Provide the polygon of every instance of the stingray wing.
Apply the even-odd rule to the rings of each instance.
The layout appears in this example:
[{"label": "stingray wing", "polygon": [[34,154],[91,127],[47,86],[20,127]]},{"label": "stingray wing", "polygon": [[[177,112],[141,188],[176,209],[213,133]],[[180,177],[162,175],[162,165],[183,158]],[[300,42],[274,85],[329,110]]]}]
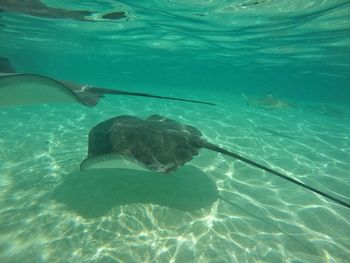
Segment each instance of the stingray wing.
[{"label": "stingray wing", "polygon": [[6,106],[27,105],[54,102],[75,102],[80,103],[86,106],[96,106],[100,98],[107,94],[134,96],[136,96],[181,101],[211,105],[216,105],[213,103],[188,99],[187,99],[156,95],[137,92],[131,92],[77,84],[70,82],[55,79],[39,74],[31,74],[17,73],[10,60],[5,57],[0,57],[0,106]]},{"label": "stingray wing", "polygon": [[[44,103],[59,102],[70,102],[79,103],[89,107],[96,106],[100,98],[107,94],[148,97],[153,98],[182,101],[205,104],[214,105],[213,103],[179,98],[167,97],[143,93],[128,92],[119,90],[109,89],[90,86],[77,84],[70,82],[58,80],[43,75],[35,74],[13,73],[0,73],[0,106],[11,106],[28,105]],[[0,66],[5,64],[0,62]]]},{"label": "stingray wing", "polygon": [[14,67],[12,65],[9,59],[5,57],[0,57],[0,73],[16,73],[16,71]]},{"label": "stingray wing", "polygon": [[99,99],[99,94],[85,91],[85,86],[77,85],[72,83],[60,81],[42,75],[34,74],[8,74],[0,73],[0,106],[14,106],[56,102],[70,102],[82,104],[89,106],[95,106]]}]

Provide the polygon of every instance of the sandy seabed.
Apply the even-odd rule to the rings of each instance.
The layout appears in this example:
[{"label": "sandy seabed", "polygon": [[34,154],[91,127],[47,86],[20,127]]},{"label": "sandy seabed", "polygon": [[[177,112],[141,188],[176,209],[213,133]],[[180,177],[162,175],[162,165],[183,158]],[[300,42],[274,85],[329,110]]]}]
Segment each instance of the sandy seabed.
[{"label": "sandy seabed", "polygon": [[77,105],[45,105],[0,109],[0,150],[0,262],[7,262],[240,262],[346,262],[350,257],[350,210],[295,185],[236,160],[205,149],[188,164],[174,174],[165,175],[149,172],[124,169],[118,170],[89,170],[81,173],[78,166],[87,154],[88,131],[96,124],[111,117],[123,114],[132,114],[143,117],[156,113],[194,126],[200,130],[209,141],[270,167],[350,203],[350,178],[348,174],[350,167],[350,120],[346,115],[326,114],[315,106],[295,109],[267,110],[246,106],[241,98],[233,98],[228,101],[218,101],[218,107],[138,98],[107,98],[95,108],[83,108]]}]

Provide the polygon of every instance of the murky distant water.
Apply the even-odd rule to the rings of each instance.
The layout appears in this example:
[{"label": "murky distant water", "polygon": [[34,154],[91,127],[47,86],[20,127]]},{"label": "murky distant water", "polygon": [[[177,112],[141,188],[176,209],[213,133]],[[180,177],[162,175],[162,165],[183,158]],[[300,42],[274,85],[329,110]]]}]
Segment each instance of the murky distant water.
[{"label": "murky distant water", "polygon": [[[111,1],[86,1],[79,5],[70,1],[45,1],[47,7],[31,4],[31,10],[9,5],[9,1],[2,0],[0,6],[0,46],[0,56],[9,58],[18,71],[43,74],[59,79],[109,88],[204,100],[215,102],[217,107],[152,99],[106,95],[95,108],[66,104],[0,107],[0,262],[331,262],[347,262],[350,257],[350,210],[300,187],[228,157],[205,150],[175,174],[168,175],[130,170],[97,170],[79,171],[79,164],[86,157],[88,133],[93,126],[113,116],[128,114],[144,117],[156,113],[199,128],[209,141],[274,169],[349,203],[350,199],[350,153],[350,36],[350,4],[346,1],[213,1]],[[60,18],[68,9],[97,11],[87,17],[96,22]],[[124,11],[125,16],[114,20],[102,19],[103,14]]]}]

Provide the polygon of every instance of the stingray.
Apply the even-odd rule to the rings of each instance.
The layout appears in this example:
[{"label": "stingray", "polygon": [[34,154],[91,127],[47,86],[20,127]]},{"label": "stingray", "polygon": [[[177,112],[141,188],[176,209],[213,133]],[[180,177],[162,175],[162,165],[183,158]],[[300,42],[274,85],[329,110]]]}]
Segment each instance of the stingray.
[{"label": "stingray", "polygon": [[0,57],[0,73],[15,73],[16,71],[12,65],[9,59],[5,57]]},{"label": "stingray", "polygon": [[242,97],[245,99],[246,103],[248,106],[252,106],[260,108],[267,110],[279,109],[286,108],[296,108],[296,106],[288,102],[289,101],[279,99],[275,97],[270,93],[263,97],[252,98],[248,97],[245,93],[241,93]]},{"label": "stingray", "polygon": [[23,73],[17,73],[7,58],[0,57],[0,73],[0,87],[0,106],[16,106],[55,102],[71,102],[80,104],[91,107],[96,106],[100,98],[107,94],[138,96],[155,98],[190,102],[195,103],[199,103],[211,105],[216,105],[212,103],[194,100],[155,95],[144,93],[123,91],[73,83],[73,82],[58,80],[44,75]]},{"label": "stingray", "polygon": [[151,115],[144,119],[133,116],[125,115],[121,115],[104,121],[93,127],[89,133],[88,151],[88,155],[86,159],[81,162],[80,169],[83,170],[94,168],[113,168],[113,165],[120,167],[120,163],[124,165],[129,163],[136,164],[139,169],[147,169],[161,173],[168,174],[174,172],[188,162],[192,160],[193,156],[198,155],[201,148],[203,148],[229,156],[249,164],[316,193],[346,207],[350,208],[350,204],[338,199],[279,172],[240,155],[227,150],[206,140],[198,129],[192,126],[183,124],[171,119],[157,115]]},{"label": "stingray", "polygon": [[[73,10],[48,6],[39,0],[1,0],[0,5],[0,11],[5,11],[11,13],[19,13],[34,16],[47,18],[62,19],[71,19],[85,21],[96,21],[89,18],[97,12],[86,10]],[[102,18],[107,19],[111,19],[115,20],[127,17],[126,16],[126,13],[122,11],[118,11],[109,13],[103,15]]]}]

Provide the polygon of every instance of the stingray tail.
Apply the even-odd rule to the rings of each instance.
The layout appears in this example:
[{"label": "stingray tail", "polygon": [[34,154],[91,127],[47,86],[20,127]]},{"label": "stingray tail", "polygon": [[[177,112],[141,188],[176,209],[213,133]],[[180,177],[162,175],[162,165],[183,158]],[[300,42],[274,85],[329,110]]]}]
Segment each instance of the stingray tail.
[{"label": "stingray tail", "polygon": [[138,96],[154,98],[172,100],[183,101],[187,102],[204,104],[211,105],[215,106],[216,104],[209,102],[194,100],[179,98],[169,97],[165,96],[161,96],[144,93],[134,92],[128,92],[119,90],[109,89],[94,87],[88,87],[88,90],[89,92],[98,93],[102,95],[105,94],[114,94],[132,96]]},{"label": "stingray tail", "polygon": [[255,162],[251,160],[232,152],[226,150],[222,148],[210,143],[204,142],[203,148],[206,148],[226,155],[237,159],[244,162],[275,175],[288,181],[298,185],[311,191],[315,193],[331,200],[339,204],[348,208],[350,208],[350,204],[347,203],[337,198],[330,195],[310,186],[305,184],[290,177],[281,173],[270,168]]},{"label": "stingray tail", "polygon": [[246,105],[250,106],[248,105],[250,105],[249,99],[246,95],[246,94],[242,92],[241,95],[245,100],[246,101]]}]

